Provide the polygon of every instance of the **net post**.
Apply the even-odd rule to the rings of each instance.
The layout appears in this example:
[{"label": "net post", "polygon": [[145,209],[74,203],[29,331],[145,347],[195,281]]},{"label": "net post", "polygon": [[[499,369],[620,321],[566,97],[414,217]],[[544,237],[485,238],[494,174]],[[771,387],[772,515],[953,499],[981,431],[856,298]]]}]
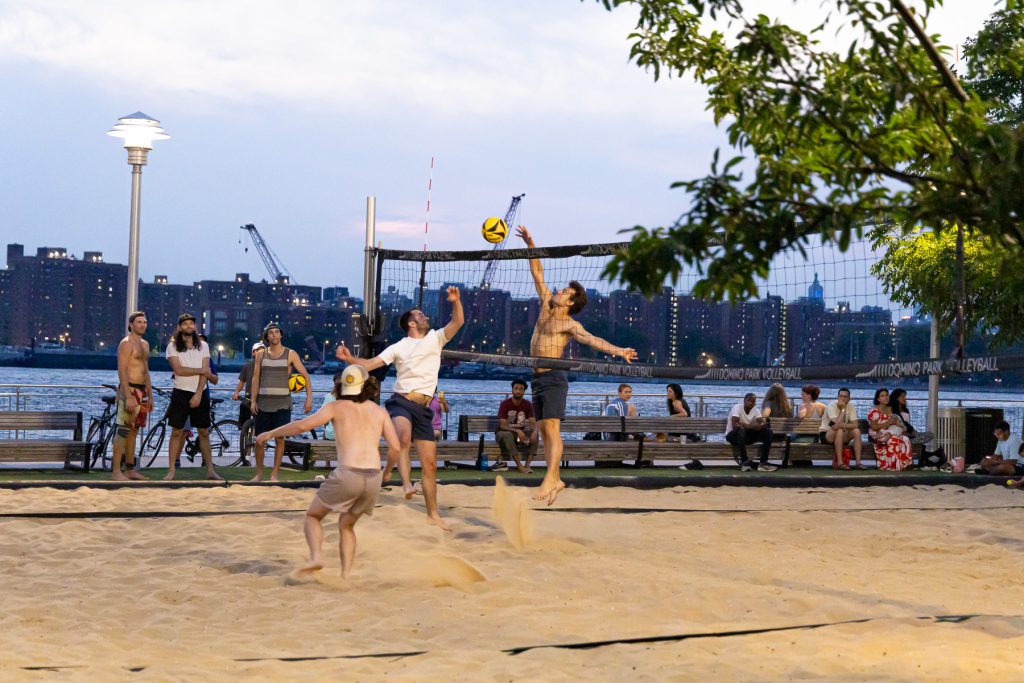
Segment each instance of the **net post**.
[{"label": "net post", "polygon": [[[940,375],[936,374],[928,374],[928,392],[927,423],[926,430],[938,435],[938,402]],[[939,358],[941,352],[940,347],[940,337],[938,316],[932,314],[930,330],[930,358],[935,359]],[[933,451],[937,443],[933,441],[929,444]]]},{"label": "net post", "polygon": [[363,286],[363,316],[358,330],[362,341],[361,355],[365,357],[373,357],[373,337],[377,330],[377,307],[375,279],[377,273],[376,254],[374,249],[375,237],[375,224],[376,204],[374,196],[368,196],[366,207]]}]

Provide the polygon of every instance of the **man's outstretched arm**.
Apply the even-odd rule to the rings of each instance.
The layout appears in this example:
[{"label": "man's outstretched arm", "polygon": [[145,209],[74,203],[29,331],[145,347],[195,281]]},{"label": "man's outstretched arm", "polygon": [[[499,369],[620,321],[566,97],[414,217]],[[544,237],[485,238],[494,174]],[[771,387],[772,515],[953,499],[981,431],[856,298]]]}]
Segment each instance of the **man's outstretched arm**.
[{"label": "man's outstretched arm", "polygon": [[446,339],[451,340],[464,323],[464,314],[459,289],[454,286],[447,287],[447,301],[451,303],[452,307],[452,316],[450,321],[444,328],[444,334]]},{"label": "man's outstretched arm", "polygon": [[[542,265],[539,259],[532,257],[529,261],[531,274],[534,281],[536,290],[542,302],[552,295],[544,280]],[[517,229],[518,236],[523,239],[527,247],[531,249],[535,248],[534,240],[528,231],[525,226],[520,225]]]},{"label": "man's outstretched arm", "polygon": [[637,359],[637,352],[632,348],[615,346],[615,345],[586,331],[580,323],[574,322],[572,329],[572,335],[579,343],[587,345],[599,351],[623,358],[628,364]]},{"label": "man's outstretched arm", "polygon": [[371,371],[381,367],[387,364],[379,356],[369,359],[365,359],[354,356],[347,348],[342,341],[336,351],[336,358],[339,360],[349,364],[357,364],[363,366],[367,371]]}]

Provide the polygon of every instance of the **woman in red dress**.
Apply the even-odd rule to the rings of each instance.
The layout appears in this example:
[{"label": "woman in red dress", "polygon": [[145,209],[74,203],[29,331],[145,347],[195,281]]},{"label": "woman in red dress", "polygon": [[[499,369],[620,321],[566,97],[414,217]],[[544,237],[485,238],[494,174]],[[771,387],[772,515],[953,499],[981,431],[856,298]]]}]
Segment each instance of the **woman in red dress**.
[{"label": "woman in red dress", "polygon": [[894,414],[889,404],[889,391],[883,388],[877,390],[874,397],[874,406],[867,416],[869,424],[869,434],[873,440],[876,457],[880,469],[894,471],[906,469],[913,462],[910,438],[905,435],[906,429],[901,418]]}]

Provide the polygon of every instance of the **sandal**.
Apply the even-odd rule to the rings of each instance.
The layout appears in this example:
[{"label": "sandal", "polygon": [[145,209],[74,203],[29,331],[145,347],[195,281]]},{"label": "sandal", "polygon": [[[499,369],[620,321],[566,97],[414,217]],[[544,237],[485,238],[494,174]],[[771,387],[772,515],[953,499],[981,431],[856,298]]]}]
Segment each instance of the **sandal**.
[{"label": "sandal", "polygon": [[852,468],[848,465],[844,464],[841,464],[834,467],[837,469],[842,470],[849,470]]},{"label": "sandal", "polygon": [[861,470],[866,470],[867,468],[861,464],[857,464],[854,468],[854,469]]}]

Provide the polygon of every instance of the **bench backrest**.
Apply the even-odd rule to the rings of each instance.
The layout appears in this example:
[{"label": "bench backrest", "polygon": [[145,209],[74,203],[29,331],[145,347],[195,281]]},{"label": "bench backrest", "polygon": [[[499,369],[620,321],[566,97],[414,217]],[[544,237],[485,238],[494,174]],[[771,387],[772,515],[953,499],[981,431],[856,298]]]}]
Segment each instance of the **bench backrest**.
[{"label": "bench backrest", "polygon": [[78,411],[0,411],[0,430],[13,430],[36,431],[52,430],[57,431],[74,431],[74,440],[78,441],[82,440],[82,413]]}]

